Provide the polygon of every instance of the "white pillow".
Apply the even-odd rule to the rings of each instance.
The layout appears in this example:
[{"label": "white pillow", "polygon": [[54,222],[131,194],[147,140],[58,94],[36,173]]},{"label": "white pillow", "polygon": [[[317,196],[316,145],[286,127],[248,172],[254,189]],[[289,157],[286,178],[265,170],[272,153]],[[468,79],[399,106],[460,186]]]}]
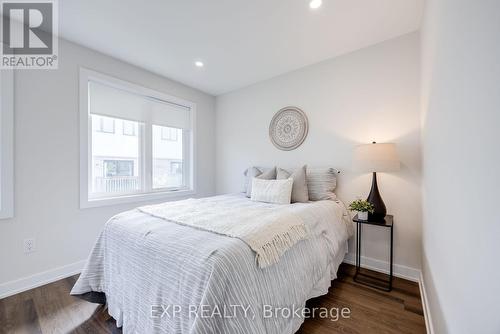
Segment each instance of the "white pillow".
[{"label": "white pillow", "polygon": [[[269,180],[276,179],[276,167],[271,168],[273,169],[268,169],[265,171],[263,171],[256,167],[253,167],[248,170],[248,177],[252,180],[253,178],[264,179]],[[247,197],[251,197],[251,189],[252,185],[251,181],[248,184],[246,191],[246,195]]]},{"label": "white pillow", "polygon": [[267,180],[263,179],[253,178],[252,180],[251,201],[257,201],[276,204],[290,204],[293,184],[293,179],[291,178],[286,179],[282,180]]},{"label": "white pillow", "polygon": [[[272,168],[266,167],[259,167],[254,166],[247,168],[244,172],[245,179],[243,192],[247,194],[247,198],[251,196],[251,192],[252,180],[255,177],[259,176],[264,173],[268,172],[271,170],[276,168],[277,167]],[[276,179],[276,178],[275,174],[274,177],[261,177],[259,178],[272,179]]]}]

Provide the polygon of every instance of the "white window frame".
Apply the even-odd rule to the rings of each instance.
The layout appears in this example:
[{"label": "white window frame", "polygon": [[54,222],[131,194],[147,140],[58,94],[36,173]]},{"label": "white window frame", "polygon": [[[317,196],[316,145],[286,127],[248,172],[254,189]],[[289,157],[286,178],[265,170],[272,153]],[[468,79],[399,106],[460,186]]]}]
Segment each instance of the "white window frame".
[{"label": "white window frame", "polygon": [[14,215],[14,131],[14,75],[13,71],[3,69],[0,74],[0,129],[0,163],[0,219],[12,218]]},{"label": "white window frame", "polygon": [[[88,208],[152,200],[185,198],[196,194],[196,124],[196,104],[192,102],[172,96],[98,72],[84,68],[80,68],[79,83],[80,109],[80,208]],[[91,187],[91,149],[92,127],[89,105],[88,93],[89,81],[97,82],[132,93],[169,102],[190,108],[191,112],[191,129],[186,136],[187,143],[185,151],[184,175],[188,176],[191,182],[187,189],[155,189],[148,187],[151,191],[146,193],[128,194],[120,196],[97,198],[89,198],[89,191]],[[144,172],[145,180],[151,182],[152,172],[152,151],[144,150]],[[151,141],[151,129],[145,129],[144,141]]]}]

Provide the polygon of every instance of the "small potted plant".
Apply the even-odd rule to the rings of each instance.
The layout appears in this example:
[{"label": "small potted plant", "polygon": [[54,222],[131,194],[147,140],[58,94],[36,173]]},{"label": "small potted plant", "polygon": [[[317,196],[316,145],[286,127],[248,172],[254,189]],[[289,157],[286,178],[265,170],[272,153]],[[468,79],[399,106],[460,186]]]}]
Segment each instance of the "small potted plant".
[{"label": "small potted plant", "polygon": [[372,204],[365,200],[358,199],[358,200],[353,201],[349,206],[350,210],[355,211],[357,211],[358,215],[358,219],[363,220],[368,220],[368,213],[373,213],[374,211],[374,207]]}]

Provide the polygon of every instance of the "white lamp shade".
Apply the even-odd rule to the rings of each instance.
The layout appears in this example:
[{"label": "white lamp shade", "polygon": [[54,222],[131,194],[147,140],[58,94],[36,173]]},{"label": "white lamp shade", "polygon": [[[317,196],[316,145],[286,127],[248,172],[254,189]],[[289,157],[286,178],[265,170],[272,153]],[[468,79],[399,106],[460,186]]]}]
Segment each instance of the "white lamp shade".
[{"label": "white lamp shade", "polygon": [[355,148],[353,160],[354,168],[361,172],[385,172],[396,171],[400,169],[400,160],[396,149],[396,145],[391,143],[374,143],[370,144],[360,145]]}]

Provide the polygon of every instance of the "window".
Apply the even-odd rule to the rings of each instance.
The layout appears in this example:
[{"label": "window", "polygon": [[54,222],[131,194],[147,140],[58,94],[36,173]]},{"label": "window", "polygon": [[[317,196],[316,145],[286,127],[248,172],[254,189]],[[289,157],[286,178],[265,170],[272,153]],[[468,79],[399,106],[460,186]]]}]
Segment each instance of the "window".
[{"label": "window", "polygon": [[172,174],[181,174],[182,172],[182,162],[176,162],[172,161],[170,164],[171,175]]},{"label": "window", "polygon": [[107,117],[101,117],[99,118],[98,118],[96,123],[95,126],[95,130],[98,132],[113,134],[115,133],[115,120],[111,118]]},{"label": "window", "polygon": [[164,140],[173,141],[177,141],[178,139],[178,134],[177,129],[173,128],[163,127],[161,129],[161,139]]},{"label": "window", "polygon": [[97,198],[104,198],[112,195],[117,196],[127,194],[136,193],[141,190],[142,182],[140,175],[140,148],[141,142],[137,136],[131,136],[125,135],[121,132],[113,132],[112,136],[110,132],[102,131],[101,124],[121,124],[130,123],[133,129],[143,126],[141,122],[125,121],[121,119],[108,117],[95,114],[90,114],[92,127],[91,136],[91,157],[92,168],[90,172],[91,183],[90,196]]},{"label": "window", "polygon": [[[183,184],[183,173],[182,169],[172,169],[172,163],[182,164],[183,158],[183,153],[182,130],[180,129],[165,127],[163,126],[153,125],[153,179],[153,188],[159,188],[178,187]],[[163,134],[169,133],[170,138],[176,138],[175,142],[171,139],[165,140]]]},{"label": "window", "polygon": [[135,122],[127,121],[123,121],[123,135],[131,136],[135,136],[137,132],[136,127],[137,129],[137,125]]},{"label": "window", "polygon": [[194,193],[194,185],[193,132],[192,121],[194,117],[194,104],[91,71],[82,69],[80,74],[81,86],[81,173],[80,177],[81,189],[81,207],[89,207],[165,197],[179,196]]},{"label": "window", "polygon": [[104,160],[104,173],[106,177],[110,177],[125,176],[129,177],[134,176],[134,160]]},{"label": "window", "polygon": [[13,133],[14,129],[13,116],[13,70],[2,70],[0,73],[0,219],[10,218],[13,217],[14,203],[13,188],[14,190],[13,179]]}]

